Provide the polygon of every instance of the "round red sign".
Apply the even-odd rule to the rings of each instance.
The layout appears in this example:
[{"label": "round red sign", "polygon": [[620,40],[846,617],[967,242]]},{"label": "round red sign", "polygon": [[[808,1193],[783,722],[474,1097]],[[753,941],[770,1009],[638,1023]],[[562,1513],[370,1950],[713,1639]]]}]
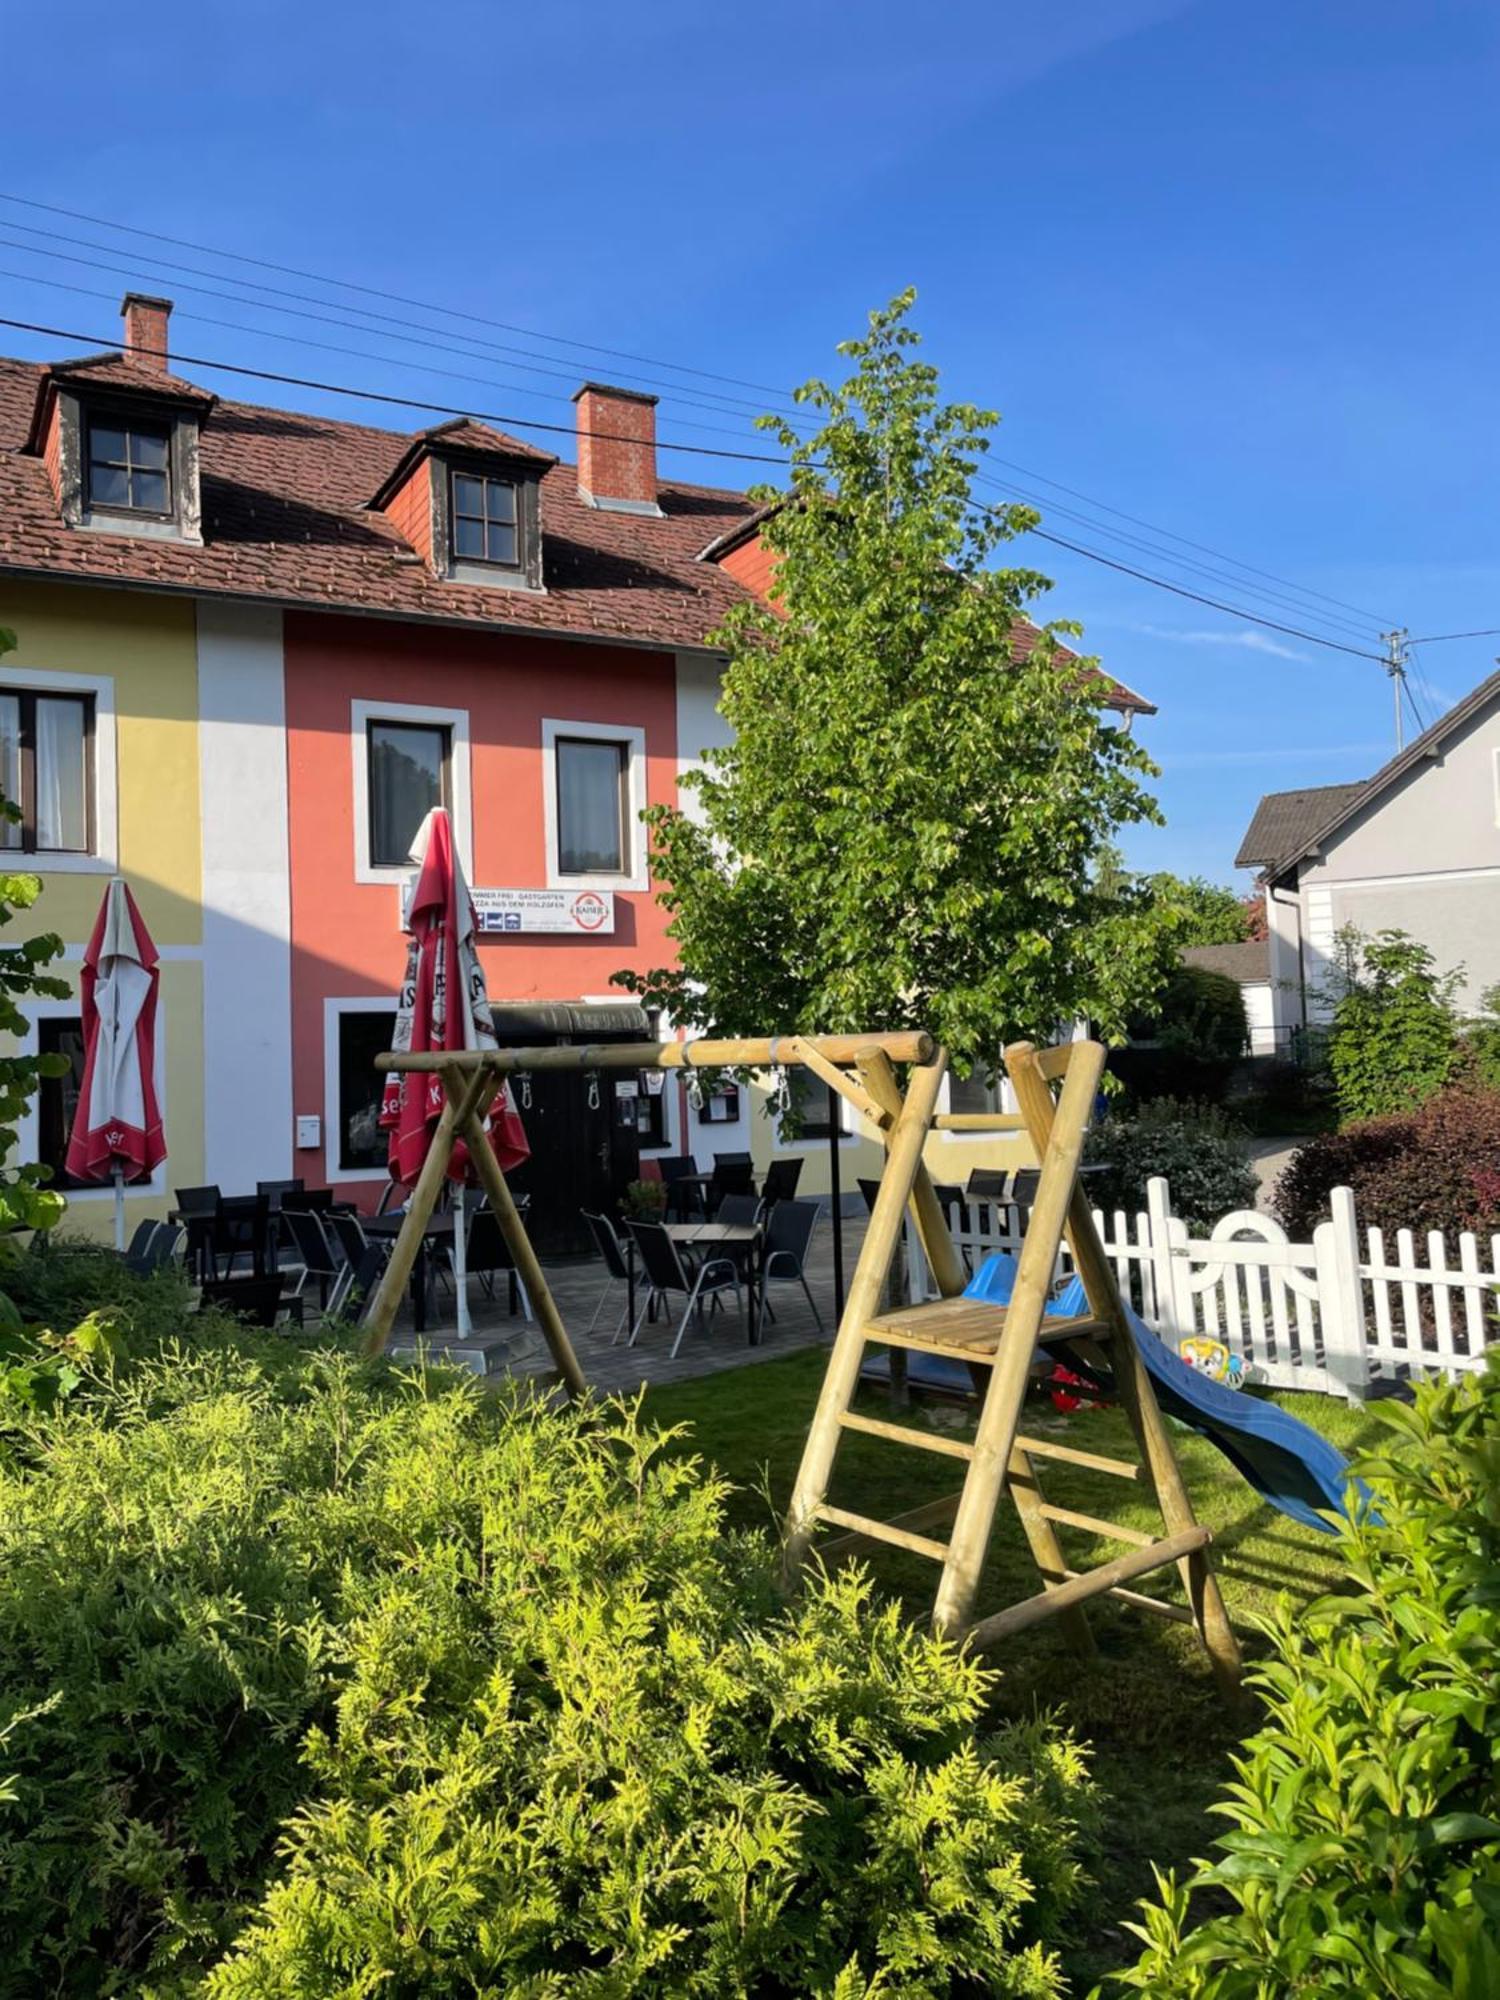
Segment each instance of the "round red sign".
[{"label": "round red sign", "polygon": [[607,907],[601,898],[593,892],[583,892],[576,897],[571,906],[571,913],[575,922],[582,928],[589,931],[596,930],[606,922],[608,915]]}]

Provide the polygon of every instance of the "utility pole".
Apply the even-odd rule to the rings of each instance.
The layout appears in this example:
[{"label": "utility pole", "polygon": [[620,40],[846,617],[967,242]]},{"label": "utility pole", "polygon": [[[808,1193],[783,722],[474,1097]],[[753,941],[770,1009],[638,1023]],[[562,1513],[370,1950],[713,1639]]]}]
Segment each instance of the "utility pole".
[{"label": "utility pole", "polygon": [[1396,745],[1398,753],[1404,748],[1404,725],[1403,702],[1408,653],[1409,633],[1405,627],[1382,635],[1387,651],[1386,670],[1392,682],[1394,698]]}]

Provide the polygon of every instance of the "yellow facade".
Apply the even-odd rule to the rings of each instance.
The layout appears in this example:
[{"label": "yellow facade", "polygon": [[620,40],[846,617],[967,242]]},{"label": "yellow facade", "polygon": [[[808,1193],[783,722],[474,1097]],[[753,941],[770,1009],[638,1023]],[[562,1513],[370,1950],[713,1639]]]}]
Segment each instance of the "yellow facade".
[{"label": "yellow facade", "polygon": [[[199,748],[195,607],[190,600],[85,587],[0,583],[0,625],[14,629],[19,645],[0,662],[0,686],[46,685],[36,677],[78,677],[80,685],[107,683],[112,713],[107,726],[96,725],[95,808],[113,796],[113,815],[99,811],[98,845],[107,850],[112,832],[116,862],[64,869],[41,857],[16,857],[16,864],[41,876],[45,890],[34,909],[17,918],[12,935],[56,931],[70,950],[55,971],[77,990],[81,957],[111,873],[127,880],[164,962],[161,967],[158,1083],[169,1154],[163,1173],[167,1186],[195,1184],[203,1179],[203,1000]],[[111,1196],[70,1192],[69,1229],[105,1237],[114,1226]],[[144,1193],[127,1198],[127,1224],[165,1213],[170,1196]],[[64,1003],[48,1003],[46,1012],[68,1012]]]}]

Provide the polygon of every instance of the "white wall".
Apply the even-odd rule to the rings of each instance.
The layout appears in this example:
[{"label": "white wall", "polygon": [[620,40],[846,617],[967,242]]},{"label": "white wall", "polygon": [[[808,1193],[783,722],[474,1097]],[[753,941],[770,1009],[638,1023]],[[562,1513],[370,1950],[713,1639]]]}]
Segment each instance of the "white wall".
[{"label": "white wall", "polygon": [[197,610],[202,850],[204,998],[204,1179],[234,1193],[252,1192],[257,1179],[285,1178],[292,1172],[292,1107],[287,764],[281,612],[272,608],[202,603]]}]

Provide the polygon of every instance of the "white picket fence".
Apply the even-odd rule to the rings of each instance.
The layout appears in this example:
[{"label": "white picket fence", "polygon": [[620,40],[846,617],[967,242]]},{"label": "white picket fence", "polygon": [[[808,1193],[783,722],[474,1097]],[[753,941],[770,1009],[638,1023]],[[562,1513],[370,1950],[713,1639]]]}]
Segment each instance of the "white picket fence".
[{"label": "white picket fence", "polygon": [[[1500,1341],[1500,1235],[1483,1248],[1472,1232],[1459,1236],[1456,1266],[1442,1232],[1429,1233],[1423,1254],[1410,1230],[1396,1231],[1393,1255],[1380,1228],[1360,1226],[1351,1189],[1339,1187],[1331,1193],[1331,1212],[1308,1244],[1292,1242],[1273,1217],[1241,1209],[1224,1216],[1206,1238],[1191,1237],[1185,1222],[1172,1214],[1169,1183],[1160,1177],[1149,1181],[1146,1213],[1094,1213],[1122,1291],[1144,1320],[1173,1345],[1193,1334],[1209,1335],[1240,1357],[1249,1381],[1363,1399],[1375,1378],[1399,1379],[1426,1369],[1453,1374],[1482,1365],[1486,1347]],[[972,1266],[996,1249],[1019,1253],[1030,1211],[1002,1201],[978,1199],[949,1205],[948,1216],[956,1243]],[[908,1274],[913,1298],[929,1294],[931,1280],[913,1232],[908,1230]],[[1065,1250],[1058,1275],[1070,1267]]]}]

